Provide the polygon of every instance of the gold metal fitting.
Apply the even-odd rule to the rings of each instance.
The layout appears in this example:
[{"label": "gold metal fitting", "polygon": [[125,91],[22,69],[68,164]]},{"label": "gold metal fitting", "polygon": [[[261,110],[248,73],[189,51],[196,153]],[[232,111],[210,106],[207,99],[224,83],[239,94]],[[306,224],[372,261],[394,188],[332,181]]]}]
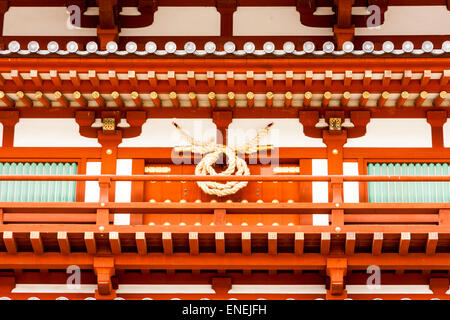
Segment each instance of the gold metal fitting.
[{"label": "gold metal fitting", "polygon": [[194,92],[189,92],[188,95],[189,99],[195,99],[196,97],[196,93]]},{"label": "gold metal fitting", "polygon": [[[158,97],[158,96],[157,92],[153,91],[150,93],[150,98],[153,99],[159,98]],[[175,95],[176,97],[176,94]]]},{"label": "gold metal fitting", "polygon": [[341,130],[341,118],[330,118],[329,121],[329,129],[332,130]]},{"label": "gold metal fitting", "polygon": [[216,95],[216,93],[214,92],[209,92],[208,94],[208,98],[211,99],[215,99]]},{"label": "gold metal fitting", "polygon": [[106,131],[111,131],[115,130],[115,118],[104,118],[102,122],[103,122],[103,130]]},{"label": "gold metal fitting", "polygon": [[114,90],[111,94],[112,98],[115,99],[119,98],[120,95],[119,92],[115,91]]},{"label": "gold metal fitting", "polygon": [[138,98],[139,97],[139,93],[135,91],[131,92],[131,98],[134,99]]},{"label": "gold metal fitting", "polygon": [[172,99],[176,99],[177,95],[176,92],[173,91],[169,93],[169,98]]}]

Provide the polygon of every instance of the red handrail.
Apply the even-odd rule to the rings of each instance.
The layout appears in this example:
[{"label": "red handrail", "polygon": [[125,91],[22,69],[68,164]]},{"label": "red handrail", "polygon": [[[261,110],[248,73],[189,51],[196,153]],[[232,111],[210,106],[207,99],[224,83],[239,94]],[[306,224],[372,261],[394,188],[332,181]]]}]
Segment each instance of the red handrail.
[{"label": "red handrail", "polygon": [[450,176],[354,176],[332,175],[323,176],[301,175],[261,175],[239,176],[208,176],[186,175],[134,175],[130,176],[104,175],[63,175],[59,176],[51,175],[0,175],[0,181],[21,181],[25,180],[32,181],[119,181],[213,181],[291,181],[295,182],[314,181],[328,181],[341,182],[345,181],[362,182],[376,182],[388,181],[392,182],[399,181],[450,181]]}]

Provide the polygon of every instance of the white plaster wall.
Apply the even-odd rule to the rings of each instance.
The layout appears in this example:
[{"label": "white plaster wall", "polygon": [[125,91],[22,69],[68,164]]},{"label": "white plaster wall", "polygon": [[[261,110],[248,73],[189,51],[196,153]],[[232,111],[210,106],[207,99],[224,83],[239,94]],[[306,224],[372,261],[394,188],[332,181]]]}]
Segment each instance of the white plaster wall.
[{"label": "white plaster wall", "polygon": [[[142,28],[124,28],[120,31],[122,36],[198,36],[220,36],[220,15],[215,7],[159,7],[155,14],[154,22],[151,26]],[[295,7],[238,7],[234,15],[234,35],[238,36],[259,35],[332,35],[332,28],[314,28],[305,26],[300,23],[300,15]],[[355,35],[432,35],[447,34],[450,29],[450,13],[445,6],[390,6],[386,14],[386,22],[382,26],[374,28],[356,28]],[[4,36],[30,36],[37,35],[72,36],[96,36],[96,28],[75,28],[68,23],[69,14],[64,7],[10,7],[5,15],[4,26]],[[135,15],[139,14],[135,8],[123,8],[122,14]],[[89,8],[87,14],[98,14],[98,8]],[[322,12],[324,8],[318,8],[316,14],[329,14],[329,12]]]},{"label": "white plaster wall", "polygon": [[303,127],[298,119],[233,119],[228,131],[228,145],[233,146],[240,145],[245,143],[256,136],[258,131],[262,129],[270,123],[274,123],[270,130],[268,135],[260,140],[260,144],[263,145],[269,144],[278,147],[327,147],[320,139],[309,138],[303,134]]},{"label": "white plaster wall", "polygon": [[[115,191],[115,202],[123,202],[127,203],[131,202],[131,181],[117,181]],[[132,159],[117,159],[116,174],[118,175],[132,175]],[[130,225],[130,214],[114,214],[114,225]]]},{"label": "white plaster wall", "polygon": [[[344,193],[344,202],[353,203],[358,203],[359,201],[359,183],[357,182],[345,182],[343,183]],[[358,163],[356,162],[344,162],[343,167],[343,174],[346,175],[351,176],[355,176],[359,175],[358,170]]]},{"label": "white plaster wall", "polygon": [[450,147],[450,121],[446,120],[448,121],[444,124],[443,129],[444,146],[446,147]]},{"label": "white plaster wall", "polygon": [[79,134],[79,127],[74,119],[20,119],[20,121],[16,124],[14,138],[14,146],[17,147],[101,147],[97,140],[83,137]]},{"label": "white plaster wall", "polygon": [[220,15],[215,7],[159,7],[154,16],[154,21],[152,25],[144,28],[125,28],[121,29],[120,36],[220,36]]},{"label": "white plaster wall", "polygon": [[96,36],[97,31],[96,28],[82,28],[84,29],[73,27],[69,22],[70,13],[64,7],[10,7],[8,11],[5,13],[3,35],[6,36],[41,36],[45,35],[64,36]]},{"label": "white plaster wall", "polygon": [[371,119],[370,123],[367,126],[367,133],[364,137],[349,139],[348,140],[344,147],[382,147],[386,148],[395,147],[401,148],[416,147],[432,147],[431,128],[425,119]]},{"label": "white plaster wall", "polygon": [[305,26],[300,23],[300,15],[296,8],[297,7],[238,7],[233,17],[233,32],[235,36],[266,36],[277,35],[284,36],[317,35],[333,35],[332,28],[314,28]]},{"label": "white plaster wall", "polygon": [[[124,140],[118,147],[171,147],[185,145],[189,145],[189,144],[172,124],[173,119],[148,119],[142,128],[142,134],[138,137]],[[196,139],[207,142],[216,135],[216,127],[211,119],[176,119],[175,122],[188,133]]]},{"label": "white plaster wall", "polygon": [[450,29],[450,12],[446,6],[389,6],[385,14],[385,23],[379,27],[367,28],[355,28],[355,35],[444,35],[449,33]]},{"label": "white plaster wall", "polygon": [[[99,183],[96,181],[86,181],[85,188],[85,202],[99,202],[99,198],[100,192]],[[101,175],[101,162],[87,162],[86,167],[86,175]]]}]

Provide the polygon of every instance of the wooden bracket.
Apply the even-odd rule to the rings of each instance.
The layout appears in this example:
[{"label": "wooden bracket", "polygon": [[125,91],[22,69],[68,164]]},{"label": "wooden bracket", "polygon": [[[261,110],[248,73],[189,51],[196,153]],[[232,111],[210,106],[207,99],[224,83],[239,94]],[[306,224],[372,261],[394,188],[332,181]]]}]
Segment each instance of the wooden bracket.
[{"label": "wooden bracket", "polygon": [[353,255],[355,251],[356,237],[356,236],[355,232],[347,232],[346,235],[345,250],[345,254],[348,255]]},{"label": "wooden bracket", "polygon": [[17,253],[17,244],[15,239],[15,235],[13,232],[9,231],[4,231],[3,234],[3,239],[6,249],[7,252],[11,254],[13,254]]},{"label": "wooden bracket", "polygon": [[33,251],[36,255],[40,255],[44,253],[44,249],[43,242],[41,237],[40,232],[36,231],[31,231],[30,234],[30,240],[33,250]]},{"label": "wooden bracket", "polygon": [[249,232],[242,232],[241,237],[242,254],[245,256],[247,256],[251,255],[251,233]]},{"label": "wooden bracket", "polygon": [[373,234],[372,249],[372,255],[380,255],[382,251],[383,241],[383,233],[381,232],[376,232]]},{"label": "wooden bracket", "polygon": [[435,255],[438,241],[438,237],[439,237],[437,232],[429,232],[428,235],[426,247],[426,255]]},{"label": "wooden bracket", "polygon": [[211,279],[211,281],[212,289],[217,293],[215,294],[220,294],[224,295],[228,293],[232,286],[232,278],[222,277],[215,277]]},{"label": "wooden bracket", "polygon": [[299,120],[300,122],[303,126],[303,130],[304,134],[308,137],[315,138],[322,138],[322,130],[321,128],[317,128],[314,126],[318,123],[319,119],[319,112],[317,111],[300,111],[299,114]]},{"label": "wooden bracket", "polygon": [[91,125],[94,123],[95,119],[95,112],[93,111],[79,111],[75,113],[75,120],[79,126],[79,131],[81,136],[89,138],[97,138],[97,129],[95,128],[91,128]]},{"label": "wooden bracket", "polygon": [[272,255],[276,255],[277,253],[277,232],[268,232],[268,254]]},{"label": "wooden bracket", "polygon": [[331,234],[328,232],[322,232],[321,235],[321,247],[320,251],[321,255],[327,255],[330,253],[331,243]]},{"label": "wooden bracket", "polygon": [[86,248],[87,253],[90,254],[96,254],[97,251],[96,244],[95,236],[93,232],[85,232],[84,235],[84,240]]},{"label": "wooden bracket", "polygon": [[329,275],[330,281],[330,286],[329,293],[333,296],[339,296],[344,294],[345,282],[344,278],[347,272],[347,259],[341,258],[327,258],[327,266],[326,273],[328,277]]},{"label": "wooden bracket", "polygon": [[224,232],[216,232],[215,234],[215,238],[216,254],[219,255],[224,255],[225,253],[225,239]]},{"label": "wooden bracket", "polygon": [[57,239],[61,254],[66,255],[71,253],[71,251],[69,239],[67,233],[68,232],[58,232],[57,235]]},{"label": "wooden bracket", "polygon": [[434,277],[429,279],[429,286],[430,290],[432,290],[434,295],[445,295],[446,293],[449,289],[449,277],[441,278]]},{"label": "wooden bracket", "polygon": [[13,272],[9,272],[7,273],[2,273],[0,276],[0,291],[3,292],[11,292],[14,288],[16,284],[16,281],[15,276]]},{"label": "wooden bracket", "polygon": [[136,245],[138,254],[141,255],[146,255],[148,251],[147,245],[146,236],[145,232],[136,232],[135,237]]},{"label": "wooden bracket", "polygon": [[98,288],[95,292],[95,298],[98,300],[114,299],[116,296],[115,291],[112,284],[112,278],[115,274],[114,262],[114,258],[110,257],[94,257],[94,271],[97,276],[97,280]]},{"label": "wooden bracket", "polygon": [[189,232],[189,245],[190,255],[198,255],[199,253],[199,245],[198,232]]},{"label": "wooden bracket", "polygon": [[122,138],[133,138],[138,136],[141,134],[143,125],[147,120],[147,116],[146,112],[142,111],[129,111],[126,113],[126,117],[127,123],[131,126],[128,128],[119,128],[122,132]]},{"label": "wooden bracket", "polygon": [[164,254],[168,255],[172,255],[173,253],[173,244],[172,233],[170,232],[163,232],[162,234],[162,238],[163,250]]},{"label": "wooden bracket", "polygon": [[302,255],[304,252],[304,233],[302,232],[296,232],[295,235],[295,254],[298,255]]},{"label": "wooden bracket", "polygon": [[347,130],[347,138],[356,138],[364,136],[366,134],[366,130],[367,126],[370,121],[371,115],[370,111],[353,111],[351,112],[350,113],[350,119],[351,121],[354,125],[354,127],[345,129]]}]

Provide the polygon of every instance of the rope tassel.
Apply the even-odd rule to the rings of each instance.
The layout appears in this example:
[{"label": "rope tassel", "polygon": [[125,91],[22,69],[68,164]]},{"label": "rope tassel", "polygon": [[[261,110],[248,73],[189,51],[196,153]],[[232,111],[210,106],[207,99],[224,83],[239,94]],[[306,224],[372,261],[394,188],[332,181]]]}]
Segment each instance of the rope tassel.
[{"label": "rope tassel", "polygon": [[[268,135],[270,129],[273,125],[273,122],[269,124],[263,129],[259,131],[256,137],[243,145],[234,148],[220,144],[216,144],[213,140],[207,143],[197,141],[186,132],[176,123],[172,122],[175,127],[181,134],[191,145],[189,146],[177,148],[176,151],[189,151],[193,153],[204,155],[202,159],[197,165],[195,169],[195,175],[228,176],[235,175],[242,176],[246,176],[250,175],[250,171],[245,160],[237,154],[248,154],[257,153],[259,142],[263,137]],[[211,181],[198,181],[197,184],[205,193],[222,197],[234,194],[241,189],[248,185],[248,181],[233,181],[222,183]],[[227,168],[218,174],[213,167],[222,154],[225,154],[227,158]]]}]

